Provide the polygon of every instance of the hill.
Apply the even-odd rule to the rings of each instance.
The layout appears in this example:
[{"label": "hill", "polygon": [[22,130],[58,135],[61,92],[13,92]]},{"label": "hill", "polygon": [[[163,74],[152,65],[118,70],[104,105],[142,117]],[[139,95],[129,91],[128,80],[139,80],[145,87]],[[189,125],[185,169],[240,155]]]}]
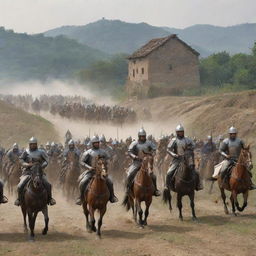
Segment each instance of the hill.
[{"label": "hill", "polygon": [[45,80],[49,78],[70,78],[76,71],[87,67],[98,60],[107,58],[106,54],[85,45],[79,44],[77,41],[60,36],[53,38],[46,37],[42,34],[34,35],[15,33],[11,30],[5,30],[2,26],[0,29],[0,79],[10,79],[14,80],[21,79],[25,80],[28,79],[36,79]]},{"label": "hill", "polygon": [[0,145],[7,147],[9,147],[15,142],[25,147],[29,138],[33,136],[37,137],[40,143],[44,143],[48,140],[53,141],[58,141],[59,139],[58,135],[54,128],[53,124],[43,118],[39,116],[28,113],[2,101],[0,101],[0,121],[1,119],[0,126]]},{"label": "hill", "polygon": [[231,54],[240,53],[249,53],[251,47],[256,39],[256,24],[244,24],[227,27],[221,27],[209,25],[195,25],[184,29],[180,29],[164,27],[158,27],[143,23],[129,23],[118,20],[109,20],[104,19],[82,26],[65,26],[53,29],[45,32],[45,36],[52,36],[65,35],[70,38],[75,39],[81,43],[85,44],[110,54],[121,53],[131,53],[152,38],[161,37],[174,33],[184,40],[198,51],[200,52],[202,57],[206,57],[213,53],[221,51],[226,51]]},{"label": "hill", "polygon": [[152,120],[160,122],[162,127],[168,127],[168,133],[173,132],[177,124],[180,123],[184,124],[190,136],[196,136],[200,138],[204,138],[211,133],[216,137],[219,135],[226,135],[228,129],[231,125],[235,125],[239,131],[239,136],[245,139],[247,143],[251,143],[255,150],[256,148],[255,138],[256,134],[256,124],[255,120],[256,112],[256,90],[252,90],[238,93],[232,93],[212,96],[194,97],[163,97],[152,99],[148,99],[139,101],[133,100],[128,101],[123,105],[132,107],[137,111],[142,113],[143,107],[150,110],[152,114]]}]

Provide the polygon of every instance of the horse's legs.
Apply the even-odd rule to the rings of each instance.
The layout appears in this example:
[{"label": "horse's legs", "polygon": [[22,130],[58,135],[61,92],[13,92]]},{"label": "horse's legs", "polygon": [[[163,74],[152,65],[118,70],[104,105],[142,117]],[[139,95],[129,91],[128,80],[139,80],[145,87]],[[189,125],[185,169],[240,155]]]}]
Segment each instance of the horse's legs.
[{"label": "horse's legs", "polygon": [[232,213],[235,217],[237,214],[236,215],[235,201],[234,196],[236,196],[232,194],[234,193],[232,191],[230,198],[231,203],[232,207]]},{"label": "horse's legs", "polygon": [[209,194],[212,194],[213,186],[215,181],[211,181],[209,192]]},{"label": "horse's legs", "polygon": [[83,204],[83,209],[86,220],[86,228],[89,233],[90,230],[89,215],[89,212],[87,207],[87,203],[85,201]]},{"label": "horse's legs", "polygon": [[137,198],[136,200],[136,206],[139,217],[139,223],[138,223],[142,228],[143,224],[143,220],[142,218],[143,216],[143,212],[141,207],[141,203]]},{"label": "horse's legs", "polygon": [[32,241],[34,241],[34,236],[35,236],[34,232],[35,222],[37,215],[38,212],[35,212],[33,215],[33,212],[29,211],[28,214],[29,222],[30,232],[30,236],[29,240]]},{"label": "horse's legs", "polygon": [[134,212],[134,219],[135,223],[137,223],[137,219],[138,211],[137,202],[135,200],[134,198],[133,203],[135,209]]},{"label": "horse's legs", "polygon": [[95,221],[95,217],[94,216],[95,210],[91,207],[89,207],[90,219],[90,227],[91,231],[96,232]]},{"label": "horse's legs", "polygon": [[149,208],[152,202],[152,197],[151,200],[145,202],[146,207],[145,211],[145,215],[143,223],[143,225],[147,225],[147,220],[149,213]]},{"label": "horse's legs", "polygon": [[28,232],[27,223],[26,217],[27,217],[26,207],[23,205],[22,204],[21,208],[23,216],[24,224],[24,232],[27,233]]},{"label": "horse's legs", "polygon": [[177,195],[177,206],[179,210],[179,218],[182,222],[183,221],[182,210],[182,197],[178,192]]},{"label": "horse's legs", "polygon": [[247,207],[248,193],[249,195],[248,189],[244,194],[243,192],[243,196],[244,202],[242,207],[242,211]]},{"label": "horse's legs", "polygon": [[224,188],[220,188],[222,200],[223,200],[224,208],[224,210],[225,214],[229,214],[229,213],[226,202],[226,197],[225,193]]},{"label": "horse's legs", "polygon": [[191,208],[192,212],[192,220],[194,221],[198,220],[197,219],[195,212],[195,207],[194,200],[195,194],[193,191],[190,195],[189,193],[190,203]]},{"label": "horse's legs", "polygon": [[42,232],[43,235],[46,235],[48,231],[48,225],[49,221],[48,212],[48,207],[47,206],[42,210],[43,216],[44,214],[45,226]]},{"label": "horse's legs", "polygon": [[101,238],[101,229],[103,217],[106,212],[106,205],[102,210],[101,208],[100,215],[98,222],[98,226],[97,233],[96,233],[99,238]]}]

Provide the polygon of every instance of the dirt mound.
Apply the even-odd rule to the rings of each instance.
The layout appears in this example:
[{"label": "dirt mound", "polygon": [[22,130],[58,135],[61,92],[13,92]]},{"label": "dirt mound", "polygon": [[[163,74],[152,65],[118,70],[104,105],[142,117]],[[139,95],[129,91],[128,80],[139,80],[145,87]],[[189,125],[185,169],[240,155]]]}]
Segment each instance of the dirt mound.
[{"label": "dirt mound", "polygon": [[161,122],[162,126],[169,126],[170,133],[174,131],[174,128],[177,123],[181,123],[186,126],[187,134],[191,136],[196,136],[200,138],[204,138],[211,133],[215,136],[222,135],[226,135],[228,127],[232,125],[236,126],[239,131],[239,136],[245,139],[246,143],[251,143],[255,151],[256,145],[254,141],[256,133],[256,91],[246,91],[246,92],[226,94],[216,96],[190,97],[164,97],[153,99],[148,99],[139,101],[133,100],[124,103],[123,105],[132,107],[142,115],[143,115],[143,107],[151,111],[154,122]]},{"label": "dirt mound", "polygon": [[47,140],[51,140],[58,141],[58,136],[56,132],[52,123],[41,117],[36,115],[30,114],[17,108],[12,105],[0,101],[0,142],[3,146],[8,147],[15,142],[19,143],[21,145],[25,146],[27,143],[27,139],[33,136],[37,137],[40,143],[41,140],[43,144]]}]

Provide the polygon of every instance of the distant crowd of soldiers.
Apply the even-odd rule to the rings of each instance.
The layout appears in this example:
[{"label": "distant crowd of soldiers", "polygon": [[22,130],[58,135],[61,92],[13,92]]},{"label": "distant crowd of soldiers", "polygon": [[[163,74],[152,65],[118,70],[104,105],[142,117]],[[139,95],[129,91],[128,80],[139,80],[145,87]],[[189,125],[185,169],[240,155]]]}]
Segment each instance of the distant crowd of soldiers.
[{"label": "distant crowd of soldiers", "polygon": [[47,95],[42,95],[35,99],[30,95],[0,95],[0,99],[5,101],[18,107],[26,111],[32,111],[38,114],[42,111],[47,111],[54,115],[58,114],[62,117],[73,119],[84,120],[92,122],[109,122],[117,124],[129,123],[133,123],[137,120],[137,116],[136,112],[132,109],[115,105],[114,106],[102,105],[96,105],[90,100],[84,97],[78,96]]}]

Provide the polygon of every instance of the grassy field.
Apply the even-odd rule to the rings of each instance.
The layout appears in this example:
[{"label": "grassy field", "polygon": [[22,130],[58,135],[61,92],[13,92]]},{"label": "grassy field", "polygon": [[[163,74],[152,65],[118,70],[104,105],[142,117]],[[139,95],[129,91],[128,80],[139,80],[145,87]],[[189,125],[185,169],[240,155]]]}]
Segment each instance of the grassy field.
[{"label": "grassy field", "polygon": [[58,141],[59,139],[58,135],[54,127],[50,122],[43,118],[37,115],[31,114],[17,108],[9,104],[0,101],[0,144],[6,147],[10,147],[14,142],[16,142],[25,147],[29,138],[33,136],[37,137],[40,142],[44,143],[48,140],[53,141]]}]

